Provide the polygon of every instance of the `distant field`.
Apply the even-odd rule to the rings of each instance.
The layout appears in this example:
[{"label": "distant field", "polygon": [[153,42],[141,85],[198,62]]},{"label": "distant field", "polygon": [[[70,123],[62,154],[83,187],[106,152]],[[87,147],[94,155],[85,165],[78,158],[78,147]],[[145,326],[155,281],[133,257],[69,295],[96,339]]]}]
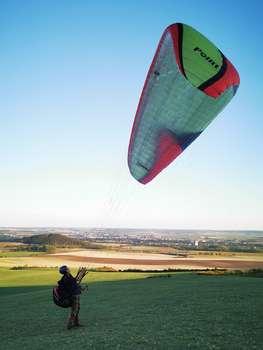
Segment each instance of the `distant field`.
[{"label": "distant field", "polygon": [[262,295],[263,279],[231,276],[200,276],[189,274],[162,274],[136,273],[89,273],[87,280],[90,284],[89,292],[81,296],[81,319],[85,327],[68,331],[65,328],[68,311],[56,307],[51,301],[51,288],[60,276],[55,269],[47,269],[12,271],[1,268],[0,273],[0,295],[1,301],[0,324],[2,336],[0,345],[2,350],[42,350],[51,349],[68,350],[75,349],[116,350],[183,350],[187,349],[200,350],[214,349],[219,350],[261,350],[263,341],[263,304]]},{"label": "distant field", "polygon": [[221,259],[240,260],[263,261],[263,253],[255,253],[235,252],[229,252],[209,251],[190,251],[186,254],[189,258],[208,259]]},{"label": "distant field", "polygon": [[124,258],[112,257],[100,257],[85,255],[81,254],[81,256],[75,253],[73,254],[58,255],[56,256],[65,261],[70,261],[71,263],[88,264],[104,264],[108,266],[116,267],[120,266],[126,268],[132,267],[133,268],[140,268],[144,269],[148,266],[150,268],[187,268],[191,269],[198,268],[213,268],[217,267],[224,268],[244,269],[255,268],[263,268],[263,261],[236,260],[226,259],[210,259],[208,260],[204,258],[202,259],[185,259],[177,258],[171,259],[163,257],[161,259],[157,259],[153,257],[148,259],[141,257],[132,258],[128,257]]},{"label": "distant field", "polygon": [[10,247],[23,246],[24,244],[25,243],[11,242],[0,242],[0,249],[3,247]]},{"label": "distant field", "polygon": [[263,254],[225,253],[213,252],[213,255],[204,254],[203,252],[196,254],[190,253],[186,258],[176,255],[139,252],[128,252],[108,250],[75,250],[63,252],[55,254],[49,254],[34,252],[4,252],[0,253],[0,266],[6,267],[11,266],[20,266],[27,265],[32,266],[47,267],[58,266],[62,264],[66,264],[73,267],[84,265],[90,268],[95,268],[104,266],[108,266],[118,270],[136,269],[147,270],[161,270],[170,268],[175,269],[195,269],[218,268],[240,269],[263,268]]},{"label": "distant field", "polygon": [[0,251],[0,258],[11,257],[17,258],[20,257],[24,257],[41,256],[46,254],[43,252],[25,251]]}]

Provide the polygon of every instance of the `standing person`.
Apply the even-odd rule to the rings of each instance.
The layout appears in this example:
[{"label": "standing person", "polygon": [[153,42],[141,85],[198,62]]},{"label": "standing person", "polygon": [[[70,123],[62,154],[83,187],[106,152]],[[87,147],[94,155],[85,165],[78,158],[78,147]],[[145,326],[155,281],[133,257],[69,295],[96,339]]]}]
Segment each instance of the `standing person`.
[{"label": "standing person", "polygon": [[59,268],[59,271],[63,276],[59,282],[58,281],[60,293],[66,298],[70,298],[72,302],[71,307],[71,312],[68,321],[67,325],[67,329],[70,329],[74,327],[78,327],[81,326],[80,322],[79,322],[80,300],[80,295],[83,290],[85,290],[85,288],[80,286],[80,282],[77,277],[79,276],[73,277],[71,273],[69,268],[65,265],[64,265]]}]

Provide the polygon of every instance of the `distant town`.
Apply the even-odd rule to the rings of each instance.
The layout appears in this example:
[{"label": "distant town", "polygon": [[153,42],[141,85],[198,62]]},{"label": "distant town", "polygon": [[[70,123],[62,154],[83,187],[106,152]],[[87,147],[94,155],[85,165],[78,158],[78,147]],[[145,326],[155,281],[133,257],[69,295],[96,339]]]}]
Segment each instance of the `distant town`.
[{"label": "distant town", "polygon": [[142,229],[120,228],[51,228],[47,227],[39,228],[30,228],[4,227],[0,229],[0,241],[14,241],[21,237],[32,236],[42,234],[62,234],[72,238],[76,238],[79,240],[88,241],[92,243],[101,243],[125,245],[138,246],[142,246],[171,247],[183,250],[218,251],[247,252],[263,252],[263,231],[240,231],[200,230],[183,230],[161,229]]}]

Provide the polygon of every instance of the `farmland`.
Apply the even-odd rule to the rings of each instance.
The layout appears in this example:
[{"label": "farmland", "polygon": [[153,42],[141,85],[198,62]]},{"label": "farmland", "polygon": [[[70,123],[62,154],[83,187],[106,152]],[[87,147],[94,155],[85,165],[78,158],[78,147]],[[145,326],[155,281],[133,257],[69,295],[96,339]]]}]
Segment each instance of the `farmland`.
[{"label": "farmland", "polygon": [[[65,264],[74,267],[84,265],[90,268],[96,268],[109,267],[117,271],[130,269],[135,270],[200,269],[242,269],[263,268],[263,245],[262,232],[241,231],[237,232],[208,232],[190,231],[185,232],[153,230],[147,231],[123,229],[113,229],[94,230],[78,229],[56,230],[48,228],[38,229],[31,228],[26,232],[16,229],[2,229],[2,236],[3,244],[0,248],[0,267],[23,266],[53,267]],[[59,233],[61,230],[64,234]]]},{"label": "farmland", "polygon": [[13,251],[5,251],[0,254],[0,266],[6,267],[19,266],[24,266],[55,267],[64,264],[74,267],[81,265],[85,265],[89,268],[96,268],[105,266],[110,267],[116,270],[138,269],[143,270],[163,270],[171,268],[174,269],[196,269],[217,268],[240,269],[263,268],[263,255],[260,253],[219,253],[214,252],[209,255],[201,252],[198,253],[194,252],[182,257],[178,255],[160,253],[142,252],[123,252],[111,250],[83,250],[70,249],[54,254],[45,254],[41,252]]}]

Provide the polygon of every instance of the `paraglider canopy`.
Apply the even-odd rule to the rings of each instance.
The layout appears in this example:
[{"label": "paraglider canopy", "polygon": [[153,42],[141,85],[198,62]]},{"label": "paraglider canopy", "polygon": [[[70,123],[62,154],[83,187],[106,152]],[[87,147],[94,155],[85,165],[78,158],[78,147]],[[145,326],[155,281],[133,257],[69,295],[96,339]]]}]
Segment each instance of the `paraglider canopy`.
[{"label": "paraglider canopy", "polygon": [[143,184],[147,183],[155,177],[188,147],[192,143],[227,104],[235,94],[240,82],[238,73],[232,64],[215,45],[204,36],[193,28],[185,24],[178,23],[170,25],[163,33],[148,73],[139,102],[131,134],[128,153],[128,163],[131,174],[137,180]]}]

